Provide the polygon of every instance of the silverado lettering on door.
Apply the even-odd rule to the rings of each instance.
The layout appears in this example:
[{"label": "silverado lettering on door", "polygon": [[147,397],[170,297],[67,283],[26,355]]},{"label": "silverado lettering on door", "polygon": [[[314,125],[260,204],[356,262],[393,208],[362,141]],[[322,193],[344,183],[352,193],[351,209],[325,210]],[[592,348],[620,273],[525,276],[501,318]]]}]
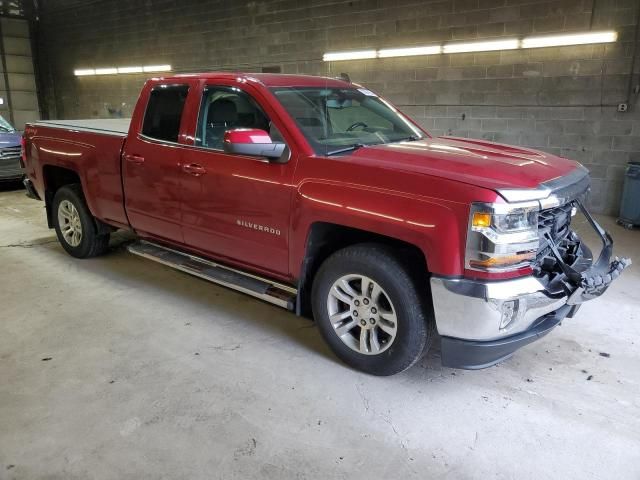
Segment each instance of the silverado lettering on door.
[{"label": "silverado lettering on door", "polygon": [[272,227],[261,225],[251,222],[239,219],[237,221],[237,225],[247,228],[265,232],[274,235],[280,236],[281,234],[280,230]]}]

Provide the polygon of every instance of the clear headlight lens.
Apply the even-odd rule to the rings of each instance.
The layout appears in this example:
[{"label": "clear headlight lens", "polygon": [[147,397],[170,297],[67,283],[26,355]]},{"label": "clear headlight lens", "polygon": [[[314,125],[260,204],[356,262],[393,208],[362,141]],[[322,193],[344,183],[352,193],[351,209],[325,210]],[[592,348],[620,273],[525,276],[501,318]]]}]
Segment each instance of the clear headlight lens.
[{"label": "clear headlight lens", "polygon": [[492,272],[499,272],[513,270],[530,265],[531,261],[535,259],[539,245],[538,230],[538,202],[529,202],[518,204],[496,204],[474,203],[471,208],[469,230],[467,237],[466,262],[468,268]]}]

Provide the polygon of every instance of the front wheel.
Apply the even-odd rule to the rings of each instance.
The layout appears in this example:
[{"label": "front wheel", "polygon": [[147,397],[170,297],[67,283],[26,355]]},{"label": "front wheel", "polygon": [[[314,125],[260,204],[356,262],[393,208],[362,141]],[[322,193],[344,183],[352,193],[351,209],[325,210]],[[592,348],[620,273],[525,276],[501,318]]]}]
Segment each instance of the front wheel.
[{"label": "front wheel", "polygon": [[77,258],[87,258],[101,255],[108,250],[109,234],[100,234],[95,220],[87,206],[80,185],[67,185],[59,189],[54,196],[52,210],[54,225],[59,242],[69,254]]},{"label": "front wheel", "polygon": [[324,262],[314,280],[312,293],[314,317],[323,336],[336,355],[352,367],[374,375],[391,375],[407,369],[419,360],[429,347],[434,334],[433,321],[427,314],[424,298],[429,292],[418,292],[414,279],[393,250],[384,246],[364,244],[346,248],[335,253]]}]

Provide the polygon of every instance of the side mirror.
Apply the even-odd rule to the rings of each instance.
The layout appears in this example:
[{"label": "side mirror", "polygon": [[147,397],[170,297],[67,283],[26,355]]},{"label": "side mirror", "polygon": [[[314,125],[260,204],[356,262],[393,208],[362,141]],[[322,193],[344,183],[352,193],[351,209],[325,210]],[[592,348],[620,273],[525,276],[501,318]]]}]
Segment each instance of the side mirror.
[{"label": "side mirror", "polygon": [[252,156],[265,157],[272,159],[279,159],[285,151],[286,147],[286,143],[273,142],[266,131],[259,129],[238,128],[238,129],[227,130],[224,134],[223,148],[226,153]]}]

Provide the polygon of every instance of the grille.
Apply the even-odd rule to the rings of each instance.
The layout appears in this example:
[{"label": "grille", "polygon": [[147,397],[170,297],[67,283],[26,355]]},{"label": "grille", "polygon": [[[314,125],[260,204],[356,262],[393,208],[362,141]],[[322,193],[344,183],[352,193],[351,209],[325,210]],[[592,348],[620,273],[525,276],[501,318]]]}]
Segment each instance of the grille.
[{"label": "grille", "polygon": [[16,146],[14,147],[8,147],[0,149],[0,156],[3,157],[19,157],[21,153],[21,148],[20,146]]},{"label": "grille", "polygon": [[17,146],[18,147],[9,147],[0,149],[0,178],[12,178],[22,176],[22,171],[20,163],[21,147]]},{"label": "grille", "polygon": [[548,232],[556,243],[560,243],[568,234],[570,230],[571,218],[571,212],[573,208],[573,203],[568,203],[564,205],[544,210],[539,213],[538,218],[538,232],[540,240],[540,247],[537,254],[538,259],[548,255],[550,251],[549,246],[544,234]]}]

